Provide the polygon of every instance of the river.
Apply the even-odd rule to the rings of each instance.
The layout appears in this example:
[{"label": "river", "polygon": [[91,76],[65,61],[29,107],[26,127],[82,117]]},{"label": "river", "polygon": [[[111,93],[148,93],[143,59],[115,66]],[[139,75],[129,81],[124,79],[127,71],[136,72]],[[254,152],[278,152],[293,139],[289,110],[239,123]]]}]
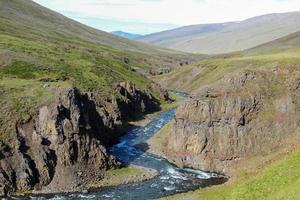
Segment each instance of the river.
[{"label": "river", "polygon": [[[73,194],[57,195],[50,197],[32,197],[29,199],[65,199],[76,200],[80,199],[115,200],[148,200],[174,194],[193,190],[212,185],[221,184],[225,182],[227,179],[214,173],[209,173],[197,170],[189,169],[186,168],[182,169],[178,168],[170,163],[165,159],[156,155],[144,151],[135,147],[138,144],[144,143],[161,129],[169,122],[172,120],[175,114],[175,109],[171,109],[164,112],[150,122],[146,126],[134,128],[121,138],[119,143],[112,147],[110,151],[116,157],[124,163],[131,164],[154,169],[158,171],[159,175],[148,181],[102,189],[93,193],[85,194],[77,193]],[[185,93],[180,93],[176,92],[176,94],[181,96],[186,97]]]}]

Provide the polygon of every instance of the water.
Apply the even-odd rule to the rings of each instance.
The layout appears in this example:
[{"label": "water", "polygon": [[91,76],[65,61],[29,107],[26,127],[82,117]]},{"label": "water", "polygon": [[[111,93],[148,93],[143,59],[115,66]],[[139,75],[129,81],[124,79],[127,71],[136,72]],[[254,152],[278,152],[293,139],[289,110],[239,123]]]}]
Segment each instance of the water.
[{"label": "water", "polygon": [[169,89],[168,92],[174,93],[175,95],[187,98],[191,96],[189,93],[181,92],[174,90]]},{"label": "water", "polygon": [[173,119],[175,113],[175,109],[170,109],[160,115],[145,126],[136,128],[128,132],[125,136],[120,139],[120,143],[111,148],[111,153],[124,163],[136,165],[154,169],[160,172],[158,176],[148,181],[103,189],[94,193],[84,194],[79,193],[66,195],[59,195],[44,197],[30,197],[30,199],[66,199],[70,200],[85,199],[134,200],[134,199],[141,200],[155,199],[156,198],[177,193],[191,191],[203,187],[224,183],[227,180],[223,177],[213,173],[208,173],[201,171],[190,169],[180,169],[170,163],[166,160],[156,155],[146,152],[147,151],[134,147],[138,144],[144,143],[156,133],[164,126]]}]

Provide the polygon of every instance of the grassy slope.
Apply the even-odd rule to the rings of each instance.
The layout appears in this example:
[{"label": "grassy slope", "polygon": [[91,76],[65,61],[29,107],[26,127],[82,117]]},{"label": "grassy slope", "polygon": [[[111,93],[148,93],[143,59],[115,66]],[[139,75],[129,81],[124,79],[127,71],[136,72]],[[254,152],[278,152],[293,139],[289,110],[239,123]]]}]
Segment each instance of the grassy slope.
[{"label": "grassy slope", "polygon": [[[296,33],[238,54],[220,56],[202,61],[195,66],[190,66],[182,68],[172,72],[171,76],[160,76],[155,78],[170,87],[175,87],[180,90],[191,92],[196,92],[201,88],[207,85],[215,84],[216,82],[229,74],[244,70],[261,70],[265,71],[278,69],[280,75],[274,77],[274,83],[270,90],[275,96],[285,92],[280,89],[282,85],[278,85],[278,78],[285,76],[292,78],[295,74],[289,74],[295,68],[300,68],[300,33]],[[220,199],[224,200],[231,199],[266,199],[270,200],[277,199],[299,199],[300,179],[300,153],[299,148],[293,153],[287,153],[284,157],[274,155],[275,159],[270,157],[271,160],[279,160],[269,166],[269,162],[263,164],[265,170],[261,170],[261,167],[255,166],[255,161],[248,166],[252,169],[242,168],[239,171],[240,175],[235,179],[224,185],[198,190],[197,191],[166,198],[167,199]],[[175,84],[174,80],[180,82]]]},{"label": "grassy slope", "polygon": [[[211,54],[225,53],[247,49],[276,39],[300,30],[300,12],[293,12],[295,13],[273,14],[253,18],[237,23],[228,25],[224,28],[220,28],[214,31],[209,31],[199,32],[198,34],[194,34],[196,31],[191,32],[189,27],[185,27],[169,31],[151,35],[144,37],[143,42],[151,41],[151,44],[156,44],[160,46],[184,51]],[[177,34],[183,31],[184,28],[187,34],[183,35]],[[170,35],[169,37],[165,37],[165,35]],[[201,30],[201,26],[199,26],[199,30]]]},{"label": "grassy slope", "polygon": [[298,32],[270,43],[239,53],[213,57],[202,61],[195,65],[180,68],[167,75],[160,75],[153,78],[166,87],[188,92],[196,92],[200,87],[204,87],[206,85],[212,84],[226,75],[235,72],[248,69],[266,69],[276,67],[284,68],[287,67],[299,67],[300,59],[300,32]]},{"label": "grassy slope", "polygon": [[[51,40],[53,43],[63,41],[63,42],[84,44],[84,43],[89,42],[93,44],[98,45],[106,50],[110,50],[114,48],[115,53],[123,54],[123,56],[129,56],[143,66],[149,65],[158,66],[172,62],[176,59],[185,59],[193,56],[174,51],[151,46],[143,43],[121,38],[105,32],[97,30],[65,17],[64,16],[41,6],[29,0],[13,0],[9,1],[5,0],[0,0],[0,11],[1,24],[0,29],[1,33],[9,35],[28,39],[46,41]],[[179,64],[179,60],[178,63],[173,63],[173,65]]]},{"label": "grassy slope", "polygon": [[110,97],[115,84],[125,80],[129,80],[145,90],[149,81],[146,77],[131,70],[131,66],[143,69],[159,66],[169,63],[176,65],[177,53],[171,52],[128,40],[119,38],[111,35],[88,27],[38,5],[29,0],[0,0],[0,113],[0,140],[9,141],[14,136],[16,120],[27,121],[38,106],[45,104],[50,101],[53,94],[59,88],[77,87],[83,91],[91,91],[100,97]]},{"label": "grassy slope", "polygon": [[[73,39],[87,41],[94,43],[121,49],[132,50],[151,53],[165,51],[165,49],[160,49],[144,44],[121,38],[96,29],[91,28],[73,20],[67,18],[62,15],[50,10],[35,3],[30,0],[1,0],[0,3],[1,26],[1,30],[11,35],[15,35],[34,38],[38,36],[41,37],[45,36],[54,39]],[[20,31],[24,31],[24,33]]]}]

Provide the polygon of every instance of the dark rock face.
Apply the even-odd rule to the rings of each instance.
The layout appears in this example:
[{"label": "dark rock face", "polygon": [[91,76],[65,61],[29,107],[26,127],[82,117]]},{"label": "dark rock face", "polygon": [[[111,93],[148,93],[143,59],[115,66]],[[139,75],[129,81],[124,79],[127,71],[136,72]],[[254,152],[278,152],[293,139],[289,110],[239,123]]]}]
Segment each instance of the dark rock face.
[{"label": "dark rock face", "polygon": [[11,150],[7,145],[0,141],[0,196],[4,196],[6,194],[10,191],[14,190],[16,186],[15,184],[16,182],[16,176],[14,170],[13,170],[10,162],[9,161],[10,157],[11,159],[12,154]]},{"label": "dark rock face", "polygon": [[17,140],[9,146],[0,141],[0,197],[15,191],[26,191],[31,190],[48,193],[57,192],[69,192],[87,189],[84,186],[93,181],[98,181],[102,179],[105,171],[109,169],[118,167],[119,163],[107,151],[107,147],[114,143],[121,135],[123,122],[130,117],[156,109],[159,104],[151,94],[142,92],[130,83],[121,83],[116,90],[120,93],[120,98],[111,100],[96,99],[91,92],[82,94],[76,89],[57,91],[57,95],[54,94],[52,103],[39,108],[36,115],[27,123],[23,124],[17,122],[16,127]]},{"label": "dark rock face", "polygon": [[[122,97],[117,100],[117,104],[119,105],[119,111],[120,109],[122,119],[130,120],[131,119],[135,119],[146,113],[158,111],[160,108],[160,104],[158,100],[154,98],[150,92],[144,92],[142,91],[133,84],[127,81],[128,82],[123,82],[117,85],[117,90],[121,96]],[[166,99],[167,97],[168,96],[164,95],[161,89],[161,88],[154,87],[152,82],[151,86],[150,84],[150,89],[155,92],[159,93],[163,98],[161,99]]]},{"label": "dark rock face", "polygon": [[167,90],[162,88],[160,85],[154,82],[151,82],[149,85],[149,90],[153,91],[156,95],[157,94],[160,99],[166,102],[170,102],[170,100],[169,95]]},{"label": "dark rock face", "polygon": [[205,88],[197,95],[188,101],[177,109],[175,119],[172,124],[167,143],[166,151],[170,160],[178,165],[196,168],[209,171],[214,171],[227,173],[234,162],[238,162],[243,159],[260,154],[267,154],[283,145],[284,141],[289,138],[293,138],[300,123],[300,106],[299,89],[297,79],[286,77],[280,79],[273,75],[262,72],[243,72],[230,77],[216,85],[209,88]]}]

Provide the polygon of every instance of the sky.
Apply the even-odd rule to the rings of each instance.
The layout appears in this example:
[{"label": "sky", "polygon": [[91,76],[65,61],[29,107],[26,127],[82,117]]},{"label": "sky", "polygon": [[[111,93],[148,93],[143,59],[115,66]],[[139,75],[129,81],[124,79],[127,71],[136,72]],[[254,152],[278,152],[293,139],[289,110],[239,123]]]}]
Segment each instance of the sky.
[{"label": "sky", "polygon": [[148,34],[187,25],[195,24],[214,23],[233,21],[240,21],[252,17],[270,13],[277,13],[295,11],[300,11],[300,0],[33,0],[42,5],[58,12],[66,16],[95,28],[109,32],[119,30],[140,34]]}]

